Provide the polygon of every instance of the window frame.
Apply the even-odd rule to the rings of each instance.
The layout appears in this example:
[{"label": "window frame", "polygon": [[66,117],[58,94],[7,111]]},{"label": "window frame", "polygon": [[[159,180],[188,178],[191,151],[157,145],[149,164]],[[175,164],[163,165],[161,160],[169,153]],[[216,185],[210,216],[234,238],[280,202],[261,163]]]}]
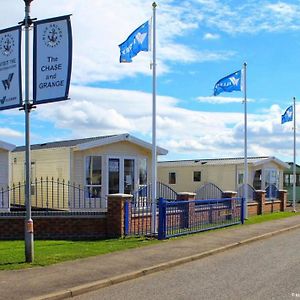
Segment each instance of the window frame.
[{"label": "window frame", "polygon": [[[201,182],[202,178],[202,172],[200,171],[193,171],[193,182]],[[199,175],[199,180],[195,180],[195,176],[197,172],[200,176]]]},{"label": "window frame", "polygon": [[[169,172],[169,182],[168,180],[169,184],[176,184],[176,172]],[[173,174],[174,176],[173,180],[170,179],[172,179],[171,175],[172,176]]]}]

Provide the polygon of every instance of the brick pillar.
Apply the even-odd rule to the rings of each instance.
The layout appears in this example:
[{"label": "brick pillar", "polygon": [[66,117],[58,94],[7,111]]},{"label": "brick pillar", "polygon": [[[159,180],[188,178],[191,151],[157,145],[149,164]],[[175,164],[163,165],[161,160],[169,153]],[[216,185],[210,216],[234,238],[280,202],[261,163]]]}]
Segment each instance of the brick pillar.
[{"label": "brick pillar", "polygon": [[258,210],[257,214],[260,215],[264,214],[265,208],[266,191],[264,190],[256,190],[255,193],[256,197],[255,199],[258,203]]},{"label": "brick pillar", "polygon": [[195,216],[195,202],[194,202],[196,194],[194,193],[185,192],[181,192],[177,194],[177,200],[180,201],[191,201],[184,206],[183,213],[181,216],[180,221],[180,227],[183,228],[188,228],[192,226]]},{"label": "brick pillar", "polygon": [[[130,203],[132,196],[133,195],[123,194],[110,194],[108,196],[107,219],[107,231],[108,237],[123,237],[125,232],[124,212],[125,202],[129,202]],[[130,218],[130,204],[129,206],[129,225],[131,221]]]},{"label": "brick pillar", "polygon": [[[227,215],[226,219],[229,220],[233,219],[232,218],[232,216],[236,216],[237,212],[237,208],[235,204],[234,209],[233,208],[233,199],[232,201],[228,201],[227,206],[230,214],[226,213]],[[237,196],[237,192],[233,191],[224,191],[222,194],[222,198],[236,198]]]},{"label": "brick pillar", "polygon": [[281,201],[280,206],[280,211],[285,211],[287,203],[287,191],[285,190],[279,190],[279,200]]}]

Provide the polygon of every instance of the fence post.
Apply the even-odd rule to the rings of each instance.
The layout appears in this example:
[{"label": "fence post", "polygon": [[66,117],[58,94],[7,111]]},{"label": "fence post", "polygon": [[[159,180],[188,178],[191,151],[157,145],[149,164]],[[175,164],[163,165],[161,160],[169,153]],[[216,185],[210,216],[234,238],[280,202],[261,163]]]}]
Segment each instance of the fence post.
[{"label": "fence post", "polygon": [[129,233],[130,224],[129,221],[130,217],[129,219],[129,201],[125,201],[124,206],[124,234],[126,237]]},{"label": "fence post", "polygon": [[241,219],[241,224],[244,224],[245,216],[244,214],[245,210],[244,211],[245,198],[241,198],[241,202],[240,211],[241,209],[240,213]]},{"label": "fence post", "polygon": [[258,210],[257,214],[260,215],[264,214],[265,208],[265,203],[266,191],[264,190],[256,190],[256,199],[255,199],[258,203]]},{"label": "fence post", "polygon": [[158,239],[161,240],[165,239],[166,237],[166,202],[163,198],[159,198],[159,214],[158,231]]},{"label": "fence post", "polygon": [[278,191],[279,193],[279,200],[281,201],[280,206],[280,211],[285,211],[285,210],[287,203],[287,191],[285,190],[280,190]]},{"label": "fence post", "polygon": [[[111,194],[106,197],[108,197],[107,220],[107,231],[108,237],[123,237],[125,232],[125,221],[124,217],[125,209],[125,203],[126,201],[130,201],[133,196],[132,195],[124,194]],[[130,223],[130,217],[128,214],[129,218],[128,219],[128,223]]]}]

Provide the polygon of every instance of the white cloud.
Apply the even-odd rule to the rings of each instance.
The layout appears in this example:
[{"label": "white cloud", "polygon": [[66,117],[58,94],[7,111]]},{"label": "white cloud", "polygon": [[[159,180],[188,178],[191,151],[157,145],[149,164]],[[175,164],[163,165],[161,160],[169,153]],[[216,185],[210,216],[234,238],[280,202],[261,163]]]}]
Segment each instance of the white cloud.
[{"label": "white cloud", "polygon": [[203,37],[204,40],[216,40],[220,38],[220,35],[218,34],[206,33]]},{"label": "white cloud", "polygon": [[272,32],[277,31],[300,30],[300,21],[299,17],[300,9],[300,5],[292,4],[287,2],[281,1],[276,2],[270,1],[256,2],[258,1],[240,1],[238,5],[231,1],[226,2],[218,0],[213,0],[209,1],[203,0],[194,0],[195,6],[192,13],[199,15],[198,20],[207,27],[215,30],[217,29],[228,34],[247,33],[257,33],[263,31]]},{"label": "white cloud", "polygon": [[[245,98],[237,97],[232,97],[214,96],[200,96],[196,99],[201,103],[219,104],[238,103],[243,103],[244,99]],[[253,99],[247,99],[247,102],[255,102],[255,100]]]},{"label": "white cloud", "polygon": [[[36,113],[39,120],[50,119],[58,128],[71,130],[73,138],[128,132],[141,138],[151,142],[152,118],[152,94],[136,91],[107,89],[72,86],[73,100],[58,105],[52,104],[40,106]],[[240,113],[224,112],[214,112],[194,111],[180,107],[181,100],[176,98],[157,95],[157,141],[159,145],[169,150],[169,158],[185,155],[189,158],[242,156],[244,141],[244,117],[242,105]],[[290,124],[283,126],[279,123],[282,110],[278,105],[273,105],[268,109],[256,114],[248,114],[248,149],[249,155],[275,155],[289,157],[293,148],[286,145],[291,142],[291,131]]]},{"label": "white cloud", "polygon": [[20,132],[16,130],[11,129],[6,127],[1,127],[0,129],[0,133],[1,139],[5,138],[6,139],[18,139],[23,138],[23,134]]}]

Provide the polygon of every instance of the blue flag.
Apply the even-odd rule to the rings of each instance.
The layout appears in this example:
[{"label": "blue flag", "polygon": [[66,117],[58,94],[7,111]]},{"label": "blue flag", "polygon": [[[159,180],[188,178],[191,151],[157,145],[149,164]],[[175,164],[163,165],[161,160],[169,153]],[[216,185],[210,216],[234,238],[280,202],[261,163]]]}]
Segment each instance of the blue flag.
[{"label": "blue flag", "polygon": [[147,22],[143,24],[130,34],[128,38],[123,43],[119,45],[120,49],[120,62],[132,62],[132,57],[136,56],[140,51],[149,51],[149,42],[150,38],[149,36],[150,30],[149,21],[147,21]]},{"label": "blue flag", "polygon": [[223,92],[241,91],[242,89],[242,83],[241,85],[242,77],[242,71],[240,70],[227,76],[221,79],[215,84],[214,89],[214,96],[216,96]]},{"label": "blue flag", "polygon": [[287,108],[285,112],[281,117],[281,124],[285,124],[283,123],[291,121],[293,120],[293,106],[291,106]]}]

